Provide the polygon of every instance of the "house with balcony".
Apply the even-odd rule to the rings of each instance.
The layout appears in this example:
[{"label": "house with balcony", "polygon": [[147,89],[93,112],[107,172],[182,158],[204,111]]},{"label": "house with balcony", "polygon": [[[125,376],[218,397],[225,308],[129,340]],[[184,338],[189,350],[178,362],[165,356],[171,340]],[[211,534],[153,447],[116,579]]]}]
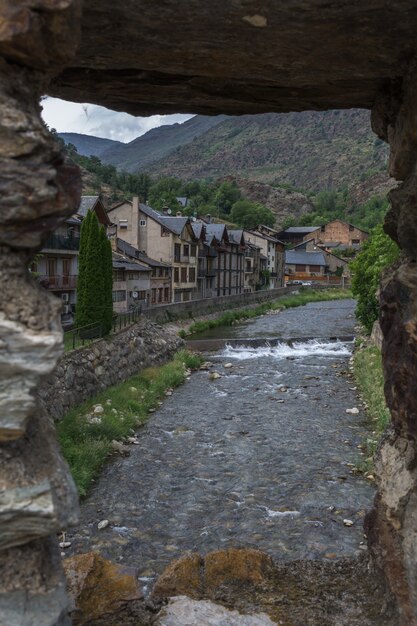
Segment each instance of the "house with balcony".
[{"label": "house with balcony", "polygon": [[49,236],[36,260],[32,265],[31,269],[36,275],[41,284],[62,300],[62,306],[61,321],[64,327],[73,323],[76,303],[76,292],[78,272],[78,262],[80,235],[82,221],[89,209],[93,210],[96,214],[100,223],[107,229],[111,226],[111,222],[107,214],[99,196],[82,196],[80,205],[72,217],[68,218]]},{"label": "house with balcony", "polygon": [[132,201],[124,201],[112,206],[108,213],[111,220],[116,224],[118,236],[151,258],[172,267],[172,302],[184,302],[197,298],[197,267],[198,261],[197,250],[198,240],[195,235],[189,218],[179,215],[173,216],[156,211],[147,205],[141,204],[136,196]]},{"label": "house with balcony", "polygon": [[[247,293],[253,292],[263,287],[264,278],[261,273],[263,265],[261,263],[261,248],[258,246],[245,239],[244,278],[244,292]],[[266,261],[266,257],[264,257],[265,261]],[[266,262],[265,266],[266,269]]]},{"label": "house with balcony", "polygon": [[218,282],[217,295],[234,295],[243,293],[245,281],[244,274],[244,264],[246,247],[244,233],[242,229],[227,229],[228,242],[219,248],[218,270]]},{"label": "house with balcony", "polygon": [[285,245],[278,237],[278,232],[266,226],[260,225],[257,229],[251,230],[245,230],[245,241],[260,248],[260,275],[263,276],[263,270],[267,270],[268,280],[268,289],[274,289],[284,287],[285,277]]}]

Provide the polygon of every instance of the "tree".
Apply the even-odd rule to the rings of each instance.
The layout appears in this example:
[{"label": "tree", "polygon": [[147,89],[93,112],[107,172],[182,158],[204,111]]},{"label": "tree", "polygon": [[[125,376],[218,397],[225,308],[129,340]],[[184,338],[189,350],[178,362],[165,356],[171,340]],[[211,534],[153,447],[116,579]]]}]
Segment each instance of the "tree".
[{"label": "tree", "polygon": [[363,248],[356,258],[350,265],[353,274],[352,283],[352,289],[353,293],[358,299],[356,315],[369,334],[372,329],[373,323],[377,320],[379,307],[376,295],[382,270],[392,264],[399,257],[399,247],[383,231],[382,225],[378,225],[373,231],[369,239],[364,243]]},{"label": "tree", "polygon": [[214,203],[216,207],[218,217],[222,214],[226,215],[230,214],[232,207],[241,197],[241,193],[235,182],[230,182],[226,181],[221,184],[216,193],[214,199]]},{"label": "tree", "polygon": [[112,309],[110,305],[112,294],[112,277],[111,248],[104,231],[104,227],[100,227],[96,214],[92,211],[88,211],[81,228],[77,293],[76,326],[80,327],[95,323],[101,323],[103,333],[109,333],[111,326],[110,313]]},{"label": "tree", "polygon": [[232,221],[241,227],[250,229],[255,228],[258,224],[263,224],[267,226],[273,227],[275,222],[275,217],[272,212],[261,204],[251,202],[247,200],[241,200],[235,202],[232,208],[230,216]]},{"label": "tree", "polygon": [[107,237],[106,232],[103,226],[100,227],[100,247],[103,276],[103,290],[102,313],[102,326],[103,334],[106,335],[111,331],[113,318],[113,310],[112,293],[113,277],[112,252],[111,243]]}]

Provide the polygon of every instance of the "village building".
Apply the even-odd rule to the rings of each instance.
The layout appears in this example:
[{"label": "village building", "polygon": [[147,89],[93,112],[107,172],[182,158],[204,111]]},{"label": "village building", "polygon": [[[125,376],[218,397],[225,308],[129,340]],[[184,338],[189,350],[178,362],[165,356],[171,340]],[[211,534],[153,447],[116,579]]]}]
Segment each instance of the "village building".
[{"label": "village building", "polygon": [[363,243],[369,236],[368,232],[342,220],[336,219],[321,226],[318,241],[324,247],[354,248],[359,249]]},{"label": "village building", "polygon": [[172,302],[178,302],[188,301],[197,296],[197,247],[198,241],[193,231],[190,219],[181,215],[173,216],[161,214],[147,205],[140,204],[137,197],[130,201],[124,201],[113,206],[109,211],[112,221],[116,223],[118,235],[133,246],[151,258],[172,266]]},{"label": "village building", "polygon": [[138,296],[138,303],[142,308],[161,304],[167,304],[172,302],[172,267],[165,263],[153,259],[148,256],[120,238],[116,237],[111,239],[113,249],[123,254],[128,257],[139,261],[144,265],[151,269],[149,289],[145,292],[140,290]]},{"label": "village building", "polygon": [[266,269],[266,263],[267,259],[263,255],[263,262],[261,262],[261,248],[245,239],[245,256],[244,263],[245,261],[244,282],[244,293],[251,293],[264,286],[265,278],[265,274],[261,274],[262,269]]},{"label": "village building", "polygon": [[286,274],[290,280],[319,279],[324,277],[326,273],[327,265],[326,257],[324,252],[308,252],[304,251],[288,250],[285,254],[285,270]]},{"label": "village building", "polygon": [[67,219],[49,236],[36,260],[32,263],[31,270],[37,277],[41,284],[62,300],[61,324],[67,326],[73,324],[77,298],[76,293],[78,270],[78,262],[80,235],[82,221],[89,210],[95,211],[99,221],[107,230],[112,226],[100,197],[96,196],[82,196],[80,205],[72,217]]},{"label": "village building", "polygon": [[112,290],[113,310],[118,313],[126,312],[132,309],[136,309],[140,310],[150,292],[150,276],[152,271],[150,267],[117,252],[112,252],[113,274],[113,286]]},{"label": "village building", "polygon": [[291,244],[295,245],[308,240],[312,238],[316,241],[320,240],[319,233],[322,227],[318,226],[294,226],[281,231],[278,234],[279,239],[287,245]]},{"label": "village building", "polygon": [[262,225],[255,230],[244,230],[245,236],[245,241],[257,246],[260,248],[260,265],[264,265],[260,270],[262,277],[262,269],[267,270],[269,282],[269,288],[272,289],[283,287],[285,280],[285,245],[278,237],[278,231]]}]

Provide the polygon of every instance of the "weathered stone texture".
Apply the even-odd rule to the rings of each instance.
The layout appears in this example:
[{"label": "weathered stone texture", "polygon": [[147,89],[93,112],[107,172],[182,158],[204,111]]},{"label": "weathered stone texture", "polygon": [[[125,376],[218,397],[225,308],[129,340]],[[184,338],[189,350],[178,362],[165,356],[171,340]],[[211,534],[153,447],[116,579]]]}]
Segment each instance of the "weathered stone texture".
[{"label": "weathered stone texture", "polygon": [[71,407],[76,406],[105,389],[134,375],[141,369],[164,362],[185,343],[174,332],[144,319],[138,323],[104,340],[97,341],[88,347],[78,349],[69,353],[62,358],[54,372],[38,391],[40,402],[51,418],[56,419],[62,418]]},{"label": "weathered stone texture", "polygon": [[234,114],[333,108],[371,107],[379,90],[391,80],[396,80],[405,74],[408,62],[416,50],[417,8],[412,0],[384,3],[379,0],[352,2],[317,0],[253,0],[246,2],[231,0],[203,3],[199,0],[190,0],[180,6],[173,2],[157,3],[152,0],[142,1],[139,10],[135,2],[114,3],[110,0],[91,0],[84,4],[82,43],[73,62],[50,86],[49,93],[69,100],[88,101],[136,114],[147,114],[183,111],[213,114],[224,113]]},{"label": "weathered stone texture", "polygon": [[234,610],[230,610],[223,607],[210,601],[196,601],[184,596],[180,596],[172,598],[167,607],[162,609],[156,622],[156,626],[200,626],[204,623],[204,626],[245,626],[272,626],[277,622],[273,622],[265,613],[252,615],[244,614]]},{"label": "weathered stone texture", "polygon": [[123,623],[123,613],[126,605],[130,605],[129,610],[133,610],[131,605],[135,603],[140,612],[141,602],[144,598],[141,586],[137,578],[137,572],[134,568],[111,563],[94,552],[71,557],[63,561],[68,590],[72,604],[71,609],[71,615],[74,625],[81,626],[92,622],[96,623],[103,619],[105,624],[115,615],[119,621]]}]

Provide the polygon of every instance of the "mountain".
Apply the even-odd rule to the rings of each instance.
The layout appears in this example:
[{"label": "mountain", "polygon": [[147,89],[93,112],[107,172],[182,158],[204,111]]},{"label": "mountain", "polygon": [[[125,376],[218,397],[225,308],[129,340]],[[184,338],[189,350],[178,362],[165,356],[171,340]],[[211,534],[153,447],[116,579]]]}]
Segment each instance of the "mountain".
[{"label": "mountain", "polygon": [[183,123],[163,126],[152,129],[145,134],[126,144],[112,145],[100,155],[102,162],[114,165],[119,169],[134,172],[148,168],[155,161],[163,158],[185,145],[192,144],[193,140],[205,134],[211,129],[226,120],[227,116],[217,116],[213,117],[197,115]]},{"label": "mountain", "polygon": [[116,147],[114,146],[125,145],[120,142],[108,139],[76,133],[58,133],[58,136],[63,139],[66,144],[73,144],[77,149],[78,153],[84,156],[101,156],[101,154],[111,146]]},{"label": "mountain", "polygon": [[379,185],[381,176],[387,181],[386,166],[388,151],[387,146],[371,132],[370,113],[364,110],[353,110],[317,112],[313,111],[300,113],[249,115],[238,117],[229,117],[192,141],[158,160],[154,160],[146,170],[153,176],[173,176],[186,180],[223,177],[229,175],[277,185],[286,184],[302,190],[313,192],[344,188],[359,184],[378,174]]}]

